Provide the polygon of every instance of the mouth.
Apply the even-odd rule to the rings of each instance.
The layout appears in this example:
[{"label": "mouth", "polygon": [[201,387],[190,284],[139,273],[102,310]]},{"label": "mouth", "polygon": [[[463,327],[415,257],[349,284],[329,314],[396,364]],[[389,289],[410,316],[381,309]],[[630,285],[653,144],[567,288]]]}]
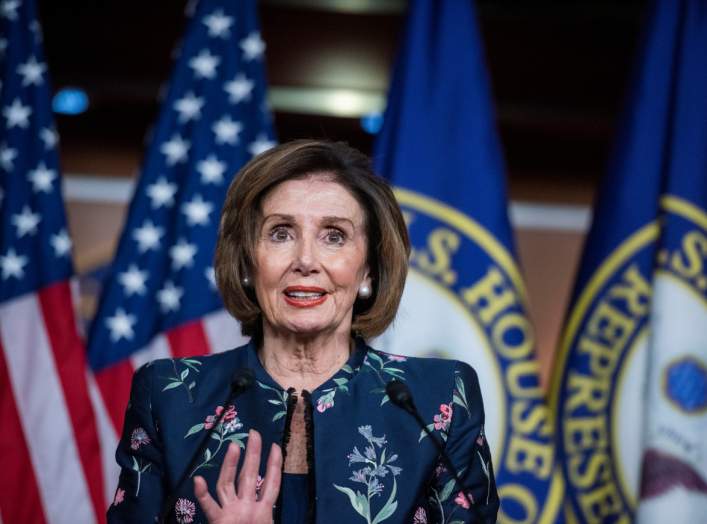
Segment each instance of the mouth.
[{"label": "mouth", "polygon": [[283,291],[285,302],[295,307],[304,308],[313,307],[322,304],[327,298],[327,291],[319,287],[301,286],[289,286]]}]

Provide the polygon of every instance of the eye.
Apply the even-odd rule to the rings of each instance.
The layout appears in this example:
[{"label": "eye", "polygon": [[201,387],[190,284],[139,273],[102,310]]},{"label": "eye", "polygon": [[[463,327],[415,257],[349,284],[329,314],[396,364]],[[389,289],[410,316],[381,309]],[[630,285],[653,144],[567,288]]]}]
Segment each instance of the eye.
[{"label": "eye", "polygon": [[289,228],[283,225],[278,225],[271,229],[269,236],[270,240],[277,242],[282,242],[286,241],[291,237],[290,233]]},{"label": "eye", "polygon": [[333,228],[327,230],[325,238],[328,243],[335,244],[339,245],[344,243],[346,237],[345,233],[338,229]]}]

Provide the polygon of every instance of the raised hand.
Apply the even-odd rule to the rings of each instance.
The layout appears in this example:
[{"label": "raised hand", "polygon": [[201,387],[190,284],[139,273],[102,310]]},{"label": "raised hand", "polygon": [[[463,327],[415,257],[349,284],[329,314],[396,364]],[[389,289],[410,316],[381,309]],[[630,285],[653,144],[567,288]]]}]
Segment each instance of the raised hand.
[{"label": "raised hand", "polygon": [[234,442],[229,445],[221,468],[216,486],[217,502],[209,493],[205,479],[199,476],[194,477],[194,488],[195,494],[210,524],[273,524],[273,507],[277,499],[281,482],[282,452],[277,444],[272,445],[267,461],[266,474],[259,493],[256,492],[262,443],[260,434],[254,430],[250,430],[244,460],[238,479],[237,486],[235,481],[240,449]]}]

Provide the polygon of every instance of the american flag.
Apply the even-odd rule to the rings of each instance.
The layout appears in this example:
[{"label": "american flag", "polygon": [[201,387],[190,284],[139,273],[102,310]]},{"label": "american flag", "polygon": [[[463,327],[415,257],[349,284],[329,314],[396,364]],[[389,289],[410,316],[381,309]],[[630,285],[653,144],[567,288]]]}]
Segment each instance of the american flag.
[{"label": "american flag", "polygon": [[95,522],[104,520],[105,501],[98,436],[87,385],[85,351],[77,330],[69,284],[72,275],[71,248],[61,190],[56,133],[52,119],[50,91],[40,29],[33,0],[3,0],[0,4],[0,429],[0,522]]},{"label": "american flag", "polygon": [[155,130],[130,207],[115,259],[105,281],[97,313],[90,330],[88,345],[89,360],[104,401],[111,428],[102,423],[102,439],[108,448],[116,449],[108,433],[120,433],[133,371],[145,362],[157,358],[205,354],[231,348],[243,342],[239,326],[225,311],[215,285],[213,263],[219,216],[228,184],[237,170],[253,156],[274,145],[271,121],[267,107],[264,62],[264,44],[259,34],[256,1],[202,0],[194,6]]}]

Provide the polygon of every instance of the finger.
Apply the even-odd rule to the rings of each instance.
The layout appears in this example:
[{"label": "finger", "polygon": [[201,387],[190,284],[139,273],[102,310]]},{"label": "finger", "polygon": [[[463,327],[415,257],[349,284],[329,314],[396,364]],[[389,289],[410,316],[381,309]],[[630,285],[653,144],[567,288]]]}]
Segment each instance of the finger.
[{"label": "finger", "polygon": [[260,434],[254,430],[250,430],[247,443],[244,462],[239,475],[238,482],[238,497],[242,499],[251,500],[256,500],[256,494],[255,490],[257,481],[257,477],[259,469],[261,449],[262,443]]},{"label": "finger", "polygon": [[281,449],[279,445],[273,443],[271,447],[267,463],[266,475],[261,492],[261,499],[265,504],[272,505],[276,503],[281,484],[281,475],[283,459]]},{"label": "finger", "polygon": [[194,493],[201,507],[209,522],[213,522],[220,516],[222,509],[212,497],[208,491],[208,487],[204,478],[200,476],[196,476],[194,479]]},{"label": "finger", "polygon": [[235,496],[235,480],[238,461],[240,454],[240,447],[231,441],[228,447],[220,471],[216,486],[217,496],[222,506],[226,501]]}]

